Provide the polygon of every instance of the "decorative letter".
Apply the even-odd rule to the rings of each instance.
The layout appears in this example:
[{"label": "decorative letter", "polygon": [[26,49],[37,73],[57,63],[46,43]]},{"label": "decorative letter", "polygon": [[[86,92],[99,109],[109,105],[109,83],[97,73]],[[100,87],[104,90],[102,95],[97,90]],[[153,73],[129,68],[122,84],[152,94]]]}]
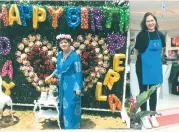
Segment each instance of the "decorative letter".
[{"label": "decorative letter", "polygon": [[21,22],[20,18],[20,14],[18,8],[16,4],[12,4],[9,11],[9,25],[13,25],[14,21],[18,23],[16,24],[22,25]]},{"label": "decorative letter", "polygon": [[7,8],[5,4],[3,4],[2,7],[2,13],[0,13],[0,20],[3,20],[4,24],[4,26],[8,26],[9,25],[9,21]]},{"label": "decorative letter", "polygon": [[49,7],[48,8],[49,13],[52,15],[52,26],[55,30],[58,26],[58,21],[59,17],[63,14],[64,9],[62,8],[58,8],[58,10],[56,10],[52,7],[51,6]]},{"label": "decorative letter", "polygon": [[117,72],[124,71],[124,67],[118,65],[123,64],[123,61],[119,60],[121,59],[125,59],[126,58],[125,54],[115,54],[113,60],[113,70]]},{"label": "decorative letter", "polygon": [[117,82],[120,78],[120,74],[116,72],[111,69],[109,69],[107,75],[106,75],[104,80],[103,85],[107,85],[110,91],[112,89],[114,82]]},{"label": "decorative letter", "polygon": [[33,28],[36,29],[37,29],[38,25],[38,22],[42,22],[46,20],[46,11],[42,8],[38,8],[40,7],[33,6]]},{"label": "decorative letter", "polygon": [[97,82],[96,89],[96,100],[101,101],[107,101],[107,96],[103,96],[102,93],[102,83],[101,82]]}]

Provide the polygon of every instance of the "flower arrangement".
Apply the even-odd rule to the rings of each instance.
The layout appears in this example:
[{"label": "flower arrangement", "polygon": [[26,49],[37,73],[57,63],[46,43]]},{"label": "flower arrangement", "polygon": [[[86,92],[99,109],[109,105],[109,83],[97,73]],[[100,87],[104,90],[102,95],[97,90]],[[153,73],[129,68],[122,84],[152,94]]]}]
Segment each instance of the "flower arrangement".
[{"label": "flower arrangement", "polygon": [[[54,70],[55,69],[55,65],[57,61],[56,56],[57,58],[57,50],[49,41],[44,38],[42,38],[40,34],[34,35],[30,34],[27,38],[23,38],[21,43],[19,43],[17,47],[18,49],[15,54],[17,57],[17,62],[18,62],[23,65],[20,68],[23,72],[28,81],[29,82],[39,91],[48,91],[50,85],[57,85],[58,83],[58,79],[54,78],[49,79],[47,82],[44,81],[45,77],[49,76]],[[88,91],[88,88],[93,88],[98,81],[99,78],[103,76],[106,72],[106,70],[109,66],[109,62],[110,58],[108,49],[108,45],[105,43],[105,39],[104,38],[100,38],[97,35],[93,36],[92,34],[88,34],[83,36],[82,35],[78,35],[76,39],[77,40],[73,42],[73,48],[74,46],[76,52],[79,54],[81,59],[84,79],[84,91]],[[57,35],[57,39],[64,38],[64,34]],[[65,37],[69,39],[73,40],[70,36],[66,35]]]},{"label": "flower arrangement", "polygon": [[[47,91],[49,88],[49,84],[44,82],[45,77],[49,76],[53,71],[55,68],[57,52],[56,48],[47,40],[44,38],[42,38],[40,34],[35,35],[31,35],[31,33],[27,38],[23,38],[21,43],[18,44],[18,52],[17,50],[15,54],[17,57],[17,61],[22,65],[20,68],[20,70],[22,70],[27,80],[39,91]],[[53,80],[53,84],[55,84],[57,85],[58,80],[54,78],[52,78]]]},{"label": "flower arrangement", "polygon": [[106,72],[106,70],[109,66],[109,61],[110,57],[108,54],[108,47],[106,43],[104,38],[99,38],[99,36],[95,35],[94,37],[92,34],[88,34],[84,36],[80,35],[78,35],[76,41],[73,42],[73,46],[78,54],[79,54],[81,59],[82,65],[83,74],[84,78],[84,91],[87,91],[89,87],[90,88],[93,88],[98,81],[99,78],[103,76]]}]

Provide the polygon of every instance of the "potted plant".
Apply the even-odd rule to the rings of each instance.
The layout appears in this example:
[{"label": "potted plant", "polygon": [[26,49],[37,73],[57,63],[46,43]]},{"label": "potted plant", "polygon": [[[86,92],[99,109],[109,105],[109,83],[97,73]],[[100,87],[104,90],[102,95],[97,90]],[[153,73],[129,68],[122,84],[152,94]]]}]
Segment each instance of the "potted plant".
[{"label": "potted plant", "polygon": [[133,100],[135,99],[131,99],[131,110],[130,114],[131,124],[131,128],[136,129],[142,129],[142,125],[141,118],[148,115],[161,115],[155,111],[139,111],[140,106],[148,100],[153,92],[157,90],[161,85],[159,84],[157,85],[155,85],[151,87],[151,88],[144,92],[140,94],[136,97],[136,101]]}]

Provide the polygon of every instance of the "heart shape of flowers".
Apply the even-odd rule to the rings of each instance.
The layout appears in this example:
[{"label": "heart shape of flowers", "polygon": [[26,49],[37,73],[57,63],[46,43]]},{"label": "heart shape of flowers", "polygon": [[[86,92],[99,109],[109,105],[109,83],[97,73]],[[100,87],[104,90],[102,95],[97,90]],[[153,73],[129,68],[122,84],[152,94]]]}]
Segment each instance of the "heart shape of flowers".
[{"label": "heart shape of flowers", "polygon": [[15,53],[17,57],[17,61],[21,64],[20,69],[24,74],[27,80],[39,91],[46,91],[49,89],[49,85],[52,84],[58,85],[58,81],[56,78],[52,78],[51,80],[46,83],[45,80],[45,78],[51,74],[54,70],[55,69],[57,52],[56,47],[51,47],[53,46],[46,38],[42,38],[41,35],[37,34],[38,35],[33,35],[29,34],[27,38],[23,38],[21,43],[18,44],[18,48],[19,50]]},{"label": "heart shape of flowers", "polygon": [[90,88],[92,88],[96,86],[94,85],[98,82],[99,78],[104,77],[105,74],[109,65],[110,55],[109,57],[108,45],[105,41],[105,38],[101,38],[97,35],[88,34],[84,35],[78,35],[74,42],[73,41],[73,46],[79,55],[81,59],[82,65],[82,70],[84,78],[84,91],[86,91]]}]

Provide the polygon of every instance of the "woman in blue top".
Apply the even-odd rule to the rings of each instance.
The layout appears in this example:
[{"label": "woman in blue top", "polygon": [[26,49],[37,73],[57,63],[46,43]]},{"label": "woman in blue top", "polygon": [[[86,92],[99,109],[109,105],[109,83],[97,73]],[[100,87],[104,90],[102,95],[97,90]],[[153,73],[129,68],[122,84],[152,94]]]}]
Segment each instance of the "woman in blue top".
[{"label": "woman in blue top", "polygon": [[[141,23],[141,29],[142,29],[137,36],[136,41],[135,47],[137,54],[136,71],[138,79],[139,84],[140,92],[141,93],[147,90],[147,87],[152,88],[150,87],[157,84],[161,84],[163,82],[162,67],[162,47],[165,47],[165,41],[164,36],[158,29],[158,25],[157,18],[152,13],[148,12],[144,15],[144,17]],[[155,116],[151,116],[150,121],[151,119],[151,124],[149,121],[147,116],[143,118],[142,117],[143,126],[146,128],[152,128],[152,124],[154,127],[158,127],[159,125],[158,121],[157,121]],[[150,109],[150,110],[155,111],[156,111],[157,99],[157,91],[155,91],[151,96],[149,101]],[[144,111],[147,109],[147,103],[145,103],[141,106],[141,110]]]},{"label": "woman in blue top", "polygon": [[81,96],[80,96],[83,86],[82,72],[82,68],[80,58],[76,52],[72,49],[70,45],[73,41],[70,35],[62,34],[61,34],[56,37],[58,41],[58,47],[62,50],[58,53],[56,69],[48,78],[47,76],[46,81],[54,75],[56,75],[59,79],[59,103],[60,118],[61,122],[64,122],[64,128],[67,129],[76,129],[80,128],[81,114]]}]

